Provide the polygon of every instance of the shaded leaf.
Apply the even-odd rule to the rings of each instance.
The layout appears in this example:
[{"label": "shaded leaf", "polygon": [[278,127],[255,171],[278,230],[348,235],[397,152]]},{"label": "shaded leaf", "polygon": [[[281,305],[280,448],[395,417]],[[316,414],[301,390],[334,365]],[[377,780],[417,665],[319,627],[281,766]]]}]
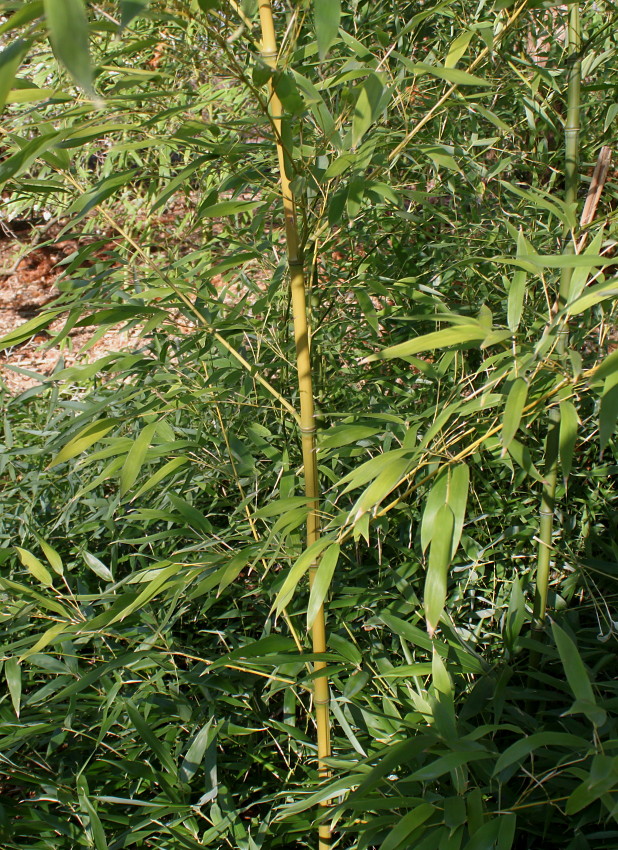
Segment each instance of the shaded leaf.
[{"label": "shaded leaf", "polygon": [[53,50],[57,58],[67,69],[78,85],[90,94],[94,94],[92,69],[90,61],[88,25],[84,3],[80,0],[44,0],[44,6],[45,14],[50,33],[50,38]]},{"label": "shaded leaf", "polygon": [[450,565],[454,525],[454,515],[449,505],[442,505],[436,516],[436,532],[432,538],[429,550],[428,565],[424,591],[424,608],[428,634],[433,637],[443,611],[446,600],[446,595],[448,571]]}]

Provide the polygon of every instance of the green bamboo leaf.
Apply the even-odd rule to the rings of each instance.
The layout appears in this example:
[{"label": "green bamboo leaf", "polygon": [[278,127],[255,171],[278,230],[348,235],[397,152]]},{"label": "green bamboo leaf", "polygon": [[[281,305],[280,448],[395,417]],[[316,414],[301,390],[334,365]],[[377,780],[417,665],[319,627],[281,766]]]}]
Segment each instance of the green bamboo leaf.
[{"label": "green bamboo leaf", "polygon": [[53,570],[61,577],[64,573],[62,559],[56,550],[52,547],[42,538],[39,535],[35,534],[37,541],[41,547],[45,556]]},{"label": "green bamboo leaf", "polygon": [[97,812],[89,798],[85,793],[80,793],[79,796],[80,803],[86,811],[90,822],[90,829],[96,850],[108,850],[108,845],[102,824]]},{"label": "green bamboo leaf", "polygon": [[329,49],[337,37],[341,18],[341,0],[314,0],[314,13],[316,37],[320,60],[324,61]]},{"label": "green bamboo leaf", "polygon": [[435,810],[433,806],[428,803],[421,803],[405,814],[389,832],[384,840],[380,845],[380,850],[403,850],[410,846],[408,840],[412,833],[433,815]]},{"label": "green bamboo leaf", "polygon": [[508,291],[507,322],[509,328],[513,333],[518,329],[522,314],[526,288],[527,275],[525,271],[521,270],[515,272]]},{"label": "green bamboo leaf", "polygon": [[110,625],[117,622],[121,622],[136,610],[142,607],[161,591],[167,583],[169,579],[178,575],[179,569],[179,564],[172,564],[172,565],[162,569],[156,575],[137,596],[133,598],[132,595],[127,595],[126,604],[116,610],[115,614],[105,625]]},{"label": "green bamboo leaf", "polygon": [[448,481],[448,468],[445,467],[437,473],[434,482],[426,500],[421,523],[421,549],[424,554],[434,535],[436,524],[436,518],[441,508],[447,503]]},{"label": "green bamboo leaf", "polygon": [[88,25],[84,3],[80,0],[44,0],[44,10],[50,34],[50,39],[55,56],[67,69],[77,84],[83,88],[88,94],[94,95],[92,67],[90,62]]},{"label": "green bamboo leaf", "polygon": [[142,15],[147,11],[150,1],[151,0],[120,0],[120,7],[121,13],[120,28],[121,30],[127,27],[135,17]]},{"label": "green bamboo leaf", "polygon": [[[27,170],[34,161],[51,147],[62,135],[62,131],[56,131],[38,136],[22,145],[19,151],[4,159],[0,164],[0,184],[5,182],[9,179],[17,176]],[[36,321],[41,322],[50,316],[48,312],[44,317],[37,317],[22,327],[30,325]],[[0,342],[4,342],[5,338]]]},{"label": "green bamboo leaf", "polygon": [[350,515],[356,522],[368,511],[373,510],[390,493],[401,484],[410,468],[412,462],[405,453],[400,459],[391,460],[377,476],[370,486],[363,492],[351,510]]},{"label": "green bamboo leaf", "polygon": [[593,382],[598,383],[596,382],[605,381],[609,376],[618,375],[618,349],[617,349],[605,357],[598,367],[596,368],[592,377]]},{"label": "green bamboo leaf", "polygon": [[409,66],[412,72],[420,75],[425,74],[429,74],[454,85],[491,87],[496,84],[459,69],[431,65],[424,63],[414,63]]},{"label": "green bamboo leaf", "polygon": [[521,762],[537,749],[547,746],[560,746],[572,751],[578,750],[585,752],[590,743],[583,738],[567,733],[546,730],[521,738],[501,753],[496,762],[492,775],[495,776],[513,764]]},{"label": "green bamboo leaf", "polygon": [[571,794],[566,804],[566,811],[568,815],[576,814],[612,790],[618,782],[618,758],[602,754],[597,754],[593,757],[589,775],[577,787]]},{"label": "green bamboo leaf", "polygon": [[313,579],[307,611],[307,628],[311,629],[316,616],[324,601],[328,592],[337,564],[340,552],[340,544],[334,543],[325,549],[321,556],[317,570]]},{"label": "green bamboo leaf", "polygon": [[487,751],[471,750],[459,750],[440,757],[418,769],[411,775],[411,779],[426,782],[430,782],[449,772],[454,771],[471,762],[485,759],[494,758],[493,754]]},{"label": "green bamboo leaf", "polygon": [[128,453],[120,475],[120,495],[124,496],[129,489],[133,486],[140,472],[146,457],[147,453],[158,427],[158,423],[154,422],[147,425],[141,430]]},{"label": "green bamboo leaf", "polygon": [[175,779],[177,778],[177,766],[171,754],[169,747],[156,736],[135,705],[130,699],[125,699],[124,703],[131,721],[135,729],[143,740],[147,743],[151,750],[159,759],[163,768]]},{"label": "green bamboo leaf", "polygon": [[189,782],[199,769],[202,764],[206,751],[215,743],[218,733],[218,729],[215,723],[215,718],[211,717],[193,739],[180,768],[179,775],[181,780],[185,782]]},{"label": "green bamboo leaf", "polygon": [[[568,294],[566,298],[566,302],[574,302],[582,294],[592,270],[585,267],[574,270],[570,278]],[[591,243],[585,250],[584,255],[598,255],[602,248],[604,237],[604,229],[600,228],[599,232],[595,236]]]},{"label": "green bamboo leaf", "polygon": [[101,419],[87,426],[79,431],[63,448],[51,461],[48,468],[52,468],[80,454],[103,437],[119,424],[119,420],[113,419]]},{"label": "green bamboo leaf", "polygon": [[139,169],[130,169],[121,172],[113,174],[100,180],[95,186],[80,196],[72,203],[66,211],[67,215],[79,214],[80,217],[85,215],[121,188],[127,185],[137,173]]},{"label": "green bamboo leaf", "polygon": [[147,479],[134,495],[130,501],[134,501],[142,495],[157,485],[161,481],[183,466],[187,464],[189,460],[187,457],[182,456],[173,459],[168,462],[160,469]]},{"label": "green bamboo leaf", "polygon": [[450,45],[447,56],[444,62],[444,68],[454,68],[465,53],[471,40],[473,35],[473,31],[465,31],[456,37]]},{"label": "green bamboo leaf", "polygon": [[599,303],[610,298],[616,298],[618,295],[618,278],[614,278],[609,281],[590,286],[586,289],[584,294],[566,306],[563,312],[566,316],[578,315],[584,312]]},{"label": "green bamboo leaf", "polygon": [[450,346],[473,342],[480,343],[487,335],[487,331],[479,324],[466,324],[464,325],[457,325],[424,335],[400,344],[394,345],[364,359],[363,363],[384,359],[389,359],[414,355],[422,352]]},{"label": "green bamboo leaf", "polygon": [[454,518],[454,525],[453,529],[451,558],[454,556],[460,541],[464,523],[469,489],[469,483],[470,475],[468,466],[464,463],[460,463],[450,468],[449,473],[447,503],[453,512]]},{"label": "green bamboo leaf", "polygon": [[424,606],[427,629],[429,636],[433,637],[443,611],[446,600],[446,595],[448,571],[450,565],[454,524],[454,516],[450,507],[446,504],[441,507],[436,516],[435,529],[430,545],[427,572],[424,591]]},{"label": "green bamboo leaf", "polygon": [[225,201],[214,203],[204,208],[200,208],[199,213],[200,217],[223,217],[253,210],[261,204],[261,201]]},{"label": "green bamboo leaf", "polygon": [[50,325],[56,319],[58,311],[54,311],[37,316],[22,324],[1,338],[0,339],[0,351],[7,349],[28,340],[37,333]]},{"label": "green bamboo leaf", "polygon": [[606,378],[605,382],[599,410],[599,427],[600,447],[602,451],[606,448],[615,430],[618,419],[618,374],[614,374]]},{"label": "green bamboo leaf", "polygon": [[579,421],[577,410],[572,402],[563,400],[560,404],[560,420],[559,443],[559,450],[561,466],[565,486],[572,467],[572,463],[573,459]]},{"label": "green bamboo leaf", "polygon": [[544,482],[543,476],[539,473],[532,461],[530,452],[527,447],[517,440],[513,438],[508,447],[508,453],[523,470],[538,481],[542,483]]},{"label": "green bamboo leaf", "polygon": [[7,659],[4,664],[4,672],[8,688],[15,713],[18,718],[20,714],[22,686],[22,682],[21,667],[17,658],[13,656]]},{"label": "green bamboo leaf", "polygon": [[349,424],[347,425],[334,426],[323,432],[320,432],[319,439],[319,447],[326,449],[339,448],[372,436],[380,431],[379,427]]},{"label": "green bamboo leaf", "polygon": [[552,621],[552,632],[568,682],[576,701],[571,711],[584,713],[595,726],[601,726],[605,720],[606,713],[596,705],[595,696],[589,676],[575,643],[565,631],[556,623]]},{"label": "green bamboo leaf", "polygon": [[42,564],[40,560],[27,550],[15,545],[15,549],[21,562],[37,580],[46,586],[52,586],[52,577],[46,567]]},{"label": "green bamboo leaf", "polygon": [[44,13],[42,0],[31,0],[31,2],[26,2],[0,26],[0,36],[17,28],[19,28],[43,16]]},{"label": "green bamboo leaf", "polygon": [[109,582],[113,582],[113,575],[106,565],[95,556],[84,550],[82,556],[87,566],[98,576],[105,581]]},{"label": "green bamboo leaf", "polygon": [[352,125],[352,142],[355,147],[378,117],[382,109],[382,103],[385,92],[383,83],[375,73],[369,73],[362,85],[354,109]]},{"label": "green bamboo leaf", "polygon": [[504,622],[504,636],[508,649],[512,652],[517,638],[525,621],[525,602],[519,577],[515,577],[512,585],[508,608]]},{"label": "green bamboo leaf", "polygon": [[30,42],[19,38],[14,41],[0,53],[0,111],[3,110],[8,96],[13,84],[15,76],[28,49]]},{"label": "green bamboo leaf", "polygon": [[30,656],[39,652],[56,639],[61,633],[69,631],[70,627],[64,622],[62,623],[58,623],[46,630],[30,648],[21,655],[20,660],[25,660]]},{"label": "green bamboo leaf", "polygon": [[510,387],[505,406],[502,422],[501,440],[503,446],[502,455],[505,455],[520,426],[522,414],[527,400],[528,388],[528,383],[524,378],[518,377],[513,382]]},{"label": "green bamboo leaf", "polygon": [[273,606],[277,615],[289,604],[300,581],[311,566],[318,563],[320,555],[327,546],[332,545],[332,541],[327,537],[321,537],[306,548],[293,565],[285,579],[283,584],[277,595]]}]

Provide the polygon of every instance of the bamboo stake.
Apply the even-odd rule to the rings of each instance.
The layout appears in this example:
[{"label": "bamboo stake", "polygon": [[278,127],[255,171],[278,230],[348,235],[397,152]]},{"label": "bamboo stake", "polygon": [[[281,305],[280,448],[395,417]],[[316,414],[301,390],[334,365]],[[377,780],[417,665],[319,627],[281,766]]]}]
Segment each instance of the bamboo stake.
[{"label": "bamboo stake", "polygon": [[[319,489],[315,435],[314,402],[303,261],[300,250],[293,193],[286,170],[285,152],[282,142],[282,104],[271,83],[269,109],[275,133],[284,210],[287,251],[290,274],[292,308],[300,401],[300,428],[302,443],[305,494],[310,501],[307,522],[307,547],[320,538],[319,505]],[[330,755],[329,689],[325,662],[315,662],[314,699],[317,734],[318,770],[321,779],[329,775],[325,761]],[[259,7],[262,38],[261,55],[267,65],[276,70],[278,55],[272,10],[270,0],[260,0]],[[325,607],[321,606],[312,626],[313,653],[322,653],[326,651]],[[319,850],[328,850],[331,845],[331,830],[328,822],[319,825]],[[317,561],[309,568],[309,581],[312,586],[318,565]],[[319,805],[327,807],[330,801],[326,800]]]},{"label": "bamboo stake", "polygon": [[[550,413],[550,420],[546,443],[545,474],[541,500],[535,596],[533,614],[534,629],[543,628],[546,615],[554,520],[555,496],[558,473],[560,416],[559,408],[553,408]],[[576,207],[579,178],[578,170],[579,152],[581,61],[581,31],[578,1],[570,7],[567,42],[567,60],[569,64],[567,92],[567,113],[565,125],[565,201],[568,206]],[[561,311],[568,299],[573,268],[563,268],[561,275],[557,308]],[[568,344],[568,328],[566,324],[560,329],[557,350],[560,357],[565,355]],[[563,253],[572,254],[575,249],[575,239],[569,234],[565,234],[566,244]]]}]

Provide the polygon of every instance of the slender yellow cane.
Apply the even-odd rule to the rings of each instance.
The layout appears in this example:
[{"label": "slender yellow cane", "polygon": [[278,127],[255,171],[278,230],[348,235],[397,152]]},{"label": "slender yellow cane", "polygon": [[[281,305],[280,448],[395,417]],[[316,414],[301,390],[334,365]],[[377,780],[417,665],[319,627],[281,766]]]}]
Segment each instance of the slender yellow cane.
[{"label": "slender yellow cane", "polygon": [[[282,142],[282,104],[271,84],[270,91],[269,109],[275,133],[284,210],[287,253],[290,270],[292,307],[300,401],[300,418],[305,494],[309,500],[307,523],[307,546],[313,543],[320,537],[319,508],[319,488],[315,439],[314,403],[303,262],[300,250],[293,193],[286,173],[285,154]],[[329,688],[325,662],[315,662],[314,695],[319,775],[324,778],[329,774],[325,762],[330,753]],[[262,58],[274,70],[277,66],[277,50],[272,9],[270,0],[260,0],[259,7],[262,38]],[[320,653],[326,652],[325,608],[321,605],[312,627],[313,652]],[[319,825],[319,850],[327,850],[331,845],[331,830],[327,822]],[[309,580],[312,585],[318,565],[316,561],[309,569]],[[322,806],[328,806],[328,801],[323,801]]]}]

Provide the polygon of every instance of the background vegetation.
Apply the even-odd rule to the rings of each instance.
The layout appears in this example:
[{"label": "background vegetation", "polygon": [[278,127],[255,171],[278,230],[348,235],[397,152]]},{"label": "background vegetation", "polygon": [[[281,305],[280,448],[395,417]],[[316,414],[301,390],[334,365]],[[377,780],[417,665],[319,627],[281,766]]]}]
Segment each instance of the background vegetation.
[{"label": "background vegetation", "polygon": [[[1,341],[7,353],[46,328],[51,343],[70,347],[74,328],[140,327],[142,345],[86,364],[59,368],[17,397],[4,390],[0,570],[3,671],[0,828],[3,848],[300,848],[314,846],[315,803],[329,799],[334,847],[499,850],[614,848],[617,840],[616,531],[615,485],[618,384],[615,321],[616,183],[611,169],[593,222],[582,227],[579,218],[600,147],[615,147],[617,24],[613,2],[581,2],[581,46],[575,57],[566,36],[570,6],[548,2],[338,2],[327,0],[274,7],[280,42],[279,70],[262,61],[256,4],[221,0],[30,1],[1,3],[0,99],[4,106],[0,171],[6,219],[57,220],[50,242],[77,241],[78,248],[62,260],[57,300]],[[286,166],[296,197],[309,290],[312,356],[318,402],[318,461],[323,491],[321,561],[311,598],[307,590],[297,386],[274,132],[268,113],[269,81],[283,103]],[[532,625],[542,492],[552,466],[557,471],[547,619]],[[333,728],[330,778],[317,776],[311,683],[314,660],[328,661]],[[567,79],[581,59],[579,181],[575,201],[564,195]],[[323,598],[328,600],[328,652],[315,659],[305,634]]]}]

